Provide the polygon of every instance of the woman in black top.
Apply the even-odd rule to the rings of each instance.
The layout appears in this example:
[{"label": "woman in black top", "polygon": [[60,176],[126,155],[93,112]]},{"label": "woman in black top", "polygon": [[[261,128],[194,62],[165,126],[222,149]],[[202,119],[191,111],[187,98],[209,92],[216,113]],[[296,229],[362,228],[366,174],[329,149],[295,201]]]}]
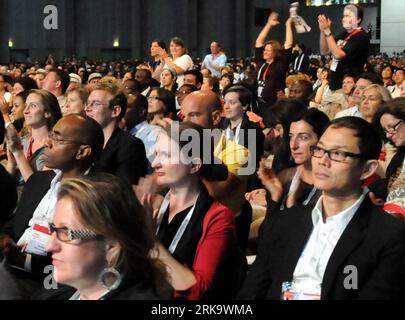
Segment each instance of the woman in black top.
[{"label": "woman in black top", "polygon": [[[256,164],[258,164],[263,153],[264,145],[264,135],[260,126],[256,123],[250,121],[246,113],[251,110],[253,99],[252,93],[245,87],[241,85],[232,85],[225,89],[224,94],[224,110],[225,118],[222,124],[222,128],[225,132],[227,140],[230,140],[245,147],[250,151],[251,155],[256,157]],[[249,132],[251,129],[250,135],[249,137]]]},{"label": "woman in black top", "polygon": [[[383,130],[386,136],[398,149],[387,168],[386,173],[386,179],[375,182],[370,188],[374,193],[376,198],[380,198],[385,205],[384,209],[387,211],[400,214],[405,218],[405,196],[403,192],[405,185],[402,184],[404,180],[405,172],[405,98],[397,98],[385,103],[381,111],[375,116],[374,123],[377,125]],[[390,206],[387,206],[387,202],[389,202]]]},{"label": "woman in black top", "polygon": [[286,41],[285,39],[284,49],[279,42],[273,40],[266,42],[266,38],[272,28],[280,24],[278,20],[278,13],[272,12],[270,15],[266,24],[257,38],[255,48],[256,46],[255,56],[258,61],[257,69],[258,91],[258,97],[264,100],[268,106],[272,105],[277,99],[277,92],[284,91],[286,76],[288,71],[291,58],[291,51],[293,44],[292,18],[289,18],[286,23]]},{"label": "woman in black top", "polygon": [[46,250],[52,254],[52,263],[54,267],[53,277],[58,283],[69,286],[56,291],[46,287],[48,293],[40,294],[41,298],[54,299],[87,300],[127,299],[146,300],[163,298],[167,299],[171,297],[172,291],[168,283],[164,266],[156,259],[151,257],[150,253],[155,244],[154,237],[149,218],[132,191],[131,186],[115,176],[104,174],[64,180],[61,185],[53,221],[49,227],[50,238],[47,245]]}]

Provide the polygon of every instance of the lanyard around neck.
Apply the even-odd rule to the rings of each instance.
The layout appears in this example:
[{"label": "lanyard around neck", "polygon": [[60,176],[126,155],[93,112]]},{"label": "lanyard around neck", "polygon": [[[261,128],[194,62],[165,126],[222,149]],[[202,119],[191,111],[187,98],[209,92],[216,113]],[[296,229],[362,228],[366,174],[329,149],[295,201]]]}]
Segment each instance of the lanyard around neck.
[{"label": "lanyard around neck", "polygon": [[264,68],[267,63],[266,61],[266,63],[262,65],[261,69],[259,71],[258,77],[258,81],[261,81],[260,77],[261,78],[262,78],[262,81],[266,81],[265,80],[269,71],[269,69],[271,65],[271,63],[269,63],[262,77],[261,77],[262,72]]},{"label": "lanyard around neck", "polygon": [[240,138],[240,133],[242,122],[236,127],[236,129],[235,133],[233,136],[233,131],[231,128],[231,124],[226,130],[226,139],[229,141],[233,141],[237,144],[239,144]]},{"label": "lanyard around neck", "polygon": [[[184,219],[176,233],[168,249],[172,254],[173,254],[177,247],[179,242],[181,239],[190,221],[195,209],[197,201],[199,197],[198,195],[196,202],[190,210]],[[160,208],[159,213],[157,219],[157,224],[156,235],[158,234],[164,215],[168,208],[170,203],[170,190],[166,195]]]},{"label": "lanyard around neck", "polygon": [[352,32],[344,39],[342,43],[338,45],[341,48],[343,48],[350,39],[354,36],[363,31],[362,30],[361,28],[360,28],[358,28]]}]

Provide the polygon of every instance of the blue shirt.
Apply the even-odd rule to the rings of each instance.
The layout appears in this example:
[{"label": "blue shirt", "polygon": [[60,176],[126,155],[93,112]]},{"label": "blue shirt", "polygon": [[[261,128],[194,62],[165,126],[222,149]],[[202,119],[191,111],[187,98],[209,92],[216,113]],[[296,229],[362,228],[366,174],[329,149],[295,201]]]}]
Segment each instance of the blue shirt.
[{"label": "blue shirt", "polygon": [[155,146],[158,135],[163,132],[163,129],[157,126],[148,124],[146,121],[140,123],[130,130],[129,133],[139,139],[144,143],[146,154],[148,161],[148,172],[151,173],[152,171],[151,165],[154,160],[155,156]]}]

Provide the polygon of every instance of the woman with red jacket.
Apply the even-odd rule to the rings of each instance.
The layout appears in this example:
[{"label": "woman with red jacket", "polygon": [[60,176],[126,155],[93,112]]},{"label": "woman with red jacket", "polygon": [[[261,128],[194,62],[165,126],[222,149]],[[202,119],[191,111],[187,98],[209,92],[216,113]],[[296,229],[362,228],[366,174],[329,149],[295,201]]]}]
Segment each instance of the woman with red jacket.
[{"label": "woman with red jacket", "polygon": [[[225,166],[213,163],[213,157],[205,158],[213,152],[208,150],[210,139],[203,141],[203,129],[197,125],[189,123],[174,123],[166,132],[158,137],[156,145],[156,157],[152,165],[155,170],[157,184],[169,189],[159,209],[154,212],[157,239],[156,254],[166,264],[171,280],[171,284],[176,292],[175,297],[193,300],[230,297],[236,279],[231,277],[238,269],[233,260],[236,252],[236,245],[234,219],[231,211],[211,197],[203,185],[201,180],[225,180],[227,176],[227,170]],[[183,137],[190,137],[186,142]],[[243,268],[243,261],[239,264]],[[203,144],[208,141],[208,145]]]}]

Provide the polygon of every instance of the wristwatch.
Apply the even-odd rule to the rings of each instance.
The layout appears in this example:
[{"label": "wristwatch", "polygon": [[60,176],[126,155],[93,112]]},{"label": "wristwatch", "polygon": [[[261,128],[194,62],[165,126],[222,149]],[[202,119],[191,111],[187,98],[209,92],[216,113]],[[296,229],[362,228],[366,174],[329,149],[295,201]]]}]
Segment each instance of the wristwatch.
[{"label": "wristwatch", "polygon": [[325,37],[330,37],[332,34],[332,32],[330,31],[328,32],[324,32]]}]

